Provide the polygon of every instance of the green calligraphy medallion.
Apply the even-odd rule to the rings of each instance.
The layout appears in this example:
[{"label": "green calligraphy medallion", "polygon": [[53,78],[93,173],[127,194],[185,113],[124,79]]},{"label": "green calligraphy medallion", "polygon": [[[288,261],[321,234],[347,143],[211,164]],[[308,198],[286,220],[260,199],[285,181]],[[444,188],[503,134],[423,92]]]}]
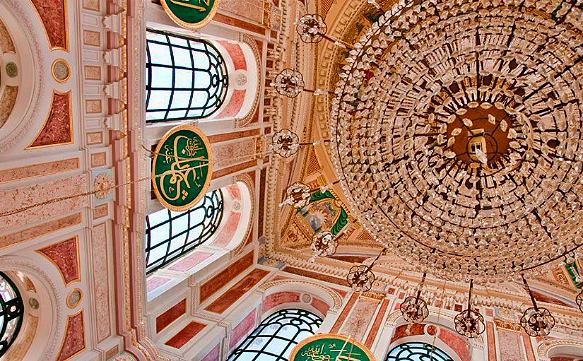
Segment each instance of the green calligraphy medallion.
[{"label": "green calligraphy medallion", "polygon": [[193,29],[201,28],[211,21],[217,11],[219,0],[161,0],[163,7],[168,15],[179,25],[186,28]]},{"label": "green calligraphy medallion", "polygon": [[198,128],[188,125],[180,125],[167,132],[157,146],[154,155],[152,166],[152,185],[157,199],[167,208],[174,211],[185,211],[196,205],[206,192],[211,179],[212,172],[211,149],[207,138]]},{"label": "green calligraphy medallion", "polygon": [[319,334],[308,338],[296,346],[292,351],[290,357],[290,361],[374,361],[374,357],[368,348],[359,342],[355,340],[342,335],[330,334]]}]

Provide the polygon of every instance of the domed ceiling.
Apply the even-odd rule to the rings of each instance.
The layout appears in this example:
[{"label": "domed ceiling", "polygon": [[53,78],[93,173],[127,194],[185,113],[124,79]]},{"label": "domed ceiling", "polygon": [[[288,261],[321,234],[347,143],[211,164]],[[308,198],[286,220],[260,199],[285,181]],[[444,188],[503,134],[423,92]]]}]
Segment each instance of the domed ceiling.
[{"label": "domed ceiling", "polygon": [[[336,261],[351,253],[357,263],[387,247],[389,253],[378,261],[380,266],[427,272],[442,279],[458,281],[497,282],[545,272],[546,279],[570,288],[568,268],[558,275],[559,262],[572,261],[583,241],[581,237],[582,187],[581,115],[583,103],[583,8],[572,1],[390,1],[371,2],[322,2],[316,12],[326,20],[327,37],[315,45],[314,86],[309,75],[302,71],[308,88],[328,90],[328,96],[314,95],[312,119],[305,119],[299,142],[314,142],[314,147],[301,147],[300,155],[279,174],[279,193],[285,198],[285,190],[297,180],[307,185],[313,195],[307,206],[297,211],[276,211],[276,229],[280,229],[274,240],[275,258],[289,262],[290,257],[276,255],[278,249],[298,259],[295,266],[307,266],[308,250],[318,229],[332,229],[343,220],[342,228],[336,234],[338,245]],[[334,264],[334,260],[319,258],[316,268]]]},{"label": "domed ceiling", "polygon": [[583,73],[583,10],[573,3],[554,1],[468,1],[403,1],[379,17],[354,45],[342,67],[336,88],[329,121],[330,141],[329,153],[349,207],[373,237],[422,270],[447,279],[460,280],[472,278],[483,281],[501,281],[563,259],[565,253],[573,251],[583,244],[581,233],[583,184],[581,176],[583,155],[582,147]]}]

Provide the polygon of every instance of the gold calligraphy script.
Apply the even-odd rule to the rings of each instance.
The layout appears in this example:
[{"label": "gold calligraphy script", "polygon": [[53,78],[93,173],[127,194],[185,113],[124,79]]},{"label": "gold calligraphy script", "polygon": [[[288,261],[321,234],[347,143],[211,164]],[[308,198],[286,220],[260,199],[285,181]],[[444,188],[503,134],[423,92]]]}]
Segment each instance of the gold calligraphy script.
[{"label": "gold calligraphy script", "polygon": [[302,353],[302,356],[307,358],[308,360],[315,361],[331,361],[331,356],[327,354],[324,353],[324,346],[322,343],[321,347],[313,346],[310,347]]},{"label": "gold calligraphy script", "polygon": [[[192,173],[194,177],[194,182],[197,187],[203,187],[198,181],[203,176],[201,168],[208,167],[208,159],[203,156],[195,157],[197,151],[202,150],[198,140],[194,138],[189,138],[183,135],[179,135],[174,140],[173,148],[171,150],[166,144],[164,147],[164,163],[171,163],[170,169],[161,174],[159,180],[160,189],[163,195],[166,199],[174,201],[181,197],[184,201],[189,193],[185,190],[191,188],[188,176]],[[164,186],[165,180],[169,177],[169,182],[171,185],[168,190],[176,196],[173,197],[168,195]],[[179,140],[186,139],[186,145],[179,153]],[[196,166],[191,166],[191,162],[203,162]]]},{"label": "gold calligraphy script", "polygon": [[[305,357],[307,360],[314,361],[361,361],[360,353],[354,353],[350,351],[347,356],[342,354],[346,352],[344,348],[340,349],[331,349],[327,352],[332,353],[338,353],[338,356],[332,359],[332,357],[330,354],[326,353],[324,343],[320,347],[316,346],[311,346],[306,350],[302,352],[301,356]],[[333,347],[333,345],[329,345],[329,349]]]},{"label": "gold calligraphy script", "polygon": [[206,5],[208,7],[210,4],[210,0],[194,0],[200,5],[192,4],[191,5],[190,0],[170,0],[172,3],[178,6],[181,6],[190,8],[203,12],[207,11],[207,8],[201,5],[202,4]]}]

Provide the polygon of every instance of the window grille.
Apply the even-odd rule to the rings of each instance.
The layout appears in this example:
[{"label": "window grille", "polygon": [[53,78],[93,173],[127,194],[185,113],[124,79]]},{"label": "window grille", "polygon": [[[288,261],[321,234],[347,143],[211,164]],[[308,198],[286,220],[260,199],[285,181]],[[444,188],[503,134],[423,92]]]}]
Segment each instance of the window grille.
[{"label": "window grille", "polygon": [[229,357],[228,361],[287,361],[292,349],[301,341],[315,334],[322,322],[322,319],[316,315],[308,311],[297,309],[286,309],[277,312],[265,319],[243,342]]},{"label": "window grille", "polygon": [[146,216],[145,250],[146,254],[146,273],[151,273],[170,263],[204,243],[216,232],[221,222],[223,213],[223,197],[221,189],[209,192],[193,209],[182,212],[176,212],[164,209]]},{"label": "window grille", "polygon": [[15,284],[10,280],[6,274],[0,272],[0,358],[6,353],[17,337],[22,325],[24,310],[24,306],[22,298]]},{"label": "window grille", "polygon": [[228,88],[228,78],[227,69],[223,58],[216,47],[207,41],[159,31],[148,30],[146,48],[146,122],[150,123],[181,119],[197,119],[206,118],[214,113],[221,107],[225,100]]},{"label": "window grille", "polygon": [[386,361],[453,361],[451,357],[438,348],[426,343],[418,342],[411,342],[398,345],[391,350],[388,355]]}]

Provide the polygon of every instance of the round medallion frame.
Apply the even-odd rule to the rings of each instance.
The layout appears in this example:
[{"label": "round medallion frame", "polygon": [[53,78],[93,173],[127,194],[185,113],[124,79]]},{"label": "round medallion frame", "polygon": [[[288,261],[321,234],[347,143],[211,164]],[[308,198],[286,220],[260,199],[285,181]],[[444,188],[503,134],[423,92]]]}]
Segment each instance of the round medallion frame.
[{"label": "round medallion frame", "polygon": [[213,6],[206,17],[201,22],[195,23],[189,23],[181,19],[177,16],[173,12],[168,5],[167,2],[173,0],[160,0],[163,8],[166,13],[175,23],[184,28],[194,30],[199,29],[207,25],[214,17],[217,11],[220,0],[214,0]]},{"label": "round medallion frame", "polygon": [[[68,82],[68,81],[71,77],[71,68],[69,64],[65,59],[61,58],[56,58],[53,62],[51,66],[51,74],[54,80],[59,83],[63,84]],[[67,76],[61,79],[57,74],[56,66],[61,65],[65,67],[67,71]]]},{"label": "round medallion frame", "polygon": [[370,361],[374,361],[376,360],[370,349],[362,343],[357,340],[344,335],[336,334],[331,334],[317,334],[309,337],[305,339],[299,343],[293,348],[289,358],[290,361],[295,361],[299,351],[306,345],[318,340],[325,339],[336,339],[345,342],[346,344],[350,343],[358,347],[365,352]]},{"label": "round medallion frame", "polygon": [[[161,139],[156,146],[153,156],[151,177],[152,187],[156,197],[164,207],[172,211],[179,212],[185,211],[191,208],[199,202],[205,195],[208,189],[212,177],[213,169],[212,159],[213,159],[212,149],[209,141],[205,134],[197,127],[192,125],[179,125],[169,130]],[[176,206],[169,203],[162,197],[156,185],[156,180],[155,165],[156,159],[159,155],[163,145],[172,135],[183,130],[185,130],[193,132],[201,139],[206,149],[208,155],[207,160],[207,175],[203,185],[200,189],[199,194],[191,201],[189,203],[182,206]]]}]

